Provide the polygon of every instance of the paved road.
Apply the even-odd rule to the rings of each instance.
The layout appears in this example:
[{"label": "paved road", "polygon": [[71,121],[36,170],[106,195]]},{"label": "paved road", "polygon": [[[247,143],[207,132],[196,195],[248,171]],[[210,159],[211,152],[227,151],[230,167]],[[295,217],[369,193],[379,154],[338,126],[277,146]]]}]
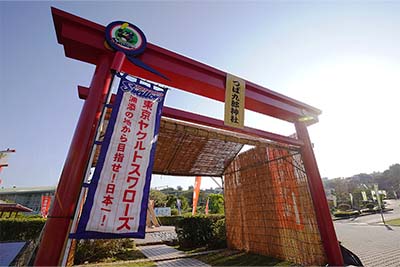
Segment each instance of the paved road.
[{"label": "paved road", "polygon": [[210,266],[196,259],[188,258],[184,252],[180,251],[166,245],[149,245],[145,246],[139,246],[138,249],[149,259],[156,262],[157,266],[165,267],[176,266],[195,266],[206,267]]},{"label": "paved road", "polygon": [[353,252],[359,257],[365,266],[375,266],[400,267],[400,227],[392,227],[389,229],[382,225],[353,224],[335,223],[335,227],[338,238],[346,248],[350,249]]},{"label": "paved road", "polygon": [[[381,214],[374,214],[376,215],[363,216],[353,219],[335,221],[335,227],[338,238],[344,246],[354,252],[361,260],[365,266],[370,267],[377,266],[400,267],[400,227],[386,227],[381,222]],[[384,213],[385,220],[400,218],[400,200],[389,200],[388,203],[388,208],[394,208],[393,212]]]},{"label": "paved road", "polygon": [[177,239],[177,237],[174,226],[162,226],[158,227],[150,228],[146,227],[146,232],[145,239],[134,239],[136,245],[157,244],[165,243],[167,241],[171,241],[175,239]]}]

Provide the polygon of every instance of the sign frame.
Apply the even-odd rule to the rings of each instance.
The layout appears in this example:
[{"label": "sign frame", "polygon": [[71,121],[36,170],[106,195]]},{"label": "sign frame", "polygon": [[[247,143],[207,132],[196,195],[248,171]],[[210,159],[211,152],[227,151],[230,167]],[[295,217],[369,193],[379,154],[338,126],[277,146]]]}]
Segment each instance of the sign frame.
[{"label": "sign frame", "polygon": [[231,74],[227,73],[226,78],[225,102],[224,123],[226,125],[237,128],[244,128],[244,114],[245,106],[246,82],[242,79]]}]

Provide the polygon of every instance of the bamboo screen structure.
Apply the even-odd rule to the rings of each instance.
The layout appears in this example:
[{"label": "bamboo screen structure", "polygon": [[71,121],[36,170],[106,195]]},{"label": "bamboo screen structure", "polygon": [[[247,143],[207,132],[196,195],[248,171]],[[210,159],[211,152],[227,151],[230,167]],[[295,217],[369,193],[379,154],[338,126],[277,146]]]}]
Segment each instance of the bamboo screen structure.
[{"label": "bamboo screen structure", "polygon": [[225,171],[225,209],[228,246],[235,249],[243,250],[288,260],[298,264],[307,265],[321,265],[327,262],[322,243],[310,194],[308,188],[307,177],[299,153],[285,148],[260,146],[240,154]]},{"label": "bamboo screen structure", "polygon": [[[268,142],[259,138],[189,123],[162,117],[160,124],[159,133],[157,137],[157,145],[154,160],[153,173],[157,174],[181,176],[212,176],[221,177],[228,166],[237,155],[245,144],[256,145],[261,145],[268,144]],[[92,165],[96,167],[101,145],[97,145]],[[100,140],[102,140],[108,123],[109,116],[106,116]]]},{"label": "bamboo screen structure", "polygon": [[[225,206],[227,237],[229,247],[288,260],[303,265],[321,265],[327,262],[316,220],[315,213],[308,187],[307,178],[299,152],[294,148],[270,142],[264,139],[170,119],[162,118],[158,138],[154,162],[153,173],[157,174],[191,176],[197,175],[204,176],[225,176]],[[253,145],[254,149],[239,154],[244,144]],[[97,146],[93,163],[95,167],[101,146]],[[106,129],[107,119],[103,128]]]},{"label": "bamboo screen structure", "polygon": [[220,130],[200,126],[169,119],[163,118],[160,124],[160,128],[153,169],[153,173],[157,174],[174,175],[194,176],[198,175],[205,176],[221,176],[226,168],[239,152],[243,146],[243,141],[237,136],[230,134],[229,135]]}]

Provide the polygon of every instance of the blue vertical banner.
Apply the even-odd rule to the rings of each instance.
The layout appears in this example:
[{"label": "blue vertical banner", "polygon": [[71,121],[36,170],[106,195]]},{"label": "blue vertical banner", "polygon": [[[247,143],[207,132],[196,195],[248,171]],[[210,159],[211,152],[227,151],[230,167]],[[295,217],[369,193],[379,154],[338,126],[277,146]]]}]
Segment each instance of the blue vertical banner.
[{"label": "blue vertical banner", "polygon": [[92,239],[101,238],[122,238],[127,237],[144,238],[145,232],[148,200],[153,164],[162,109],[167,90],[161,88],[156,85],[122,73],[117,73],[114,78],[112,86],[118,90],[111,115],[102,145],[98,161],[88,192],[76,233],[71,234],[71,238],[77,238],[81,239],[88,238]]}]

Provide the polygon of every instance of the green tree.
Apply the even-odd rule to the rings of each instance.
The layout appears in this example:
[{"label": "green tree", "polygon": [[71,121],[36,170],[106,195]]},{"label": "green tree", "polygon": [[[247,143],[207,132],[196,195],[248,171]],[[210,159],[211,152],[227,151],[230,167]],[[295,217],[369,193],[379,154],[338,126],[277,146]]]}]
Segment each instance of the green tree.
[{"label": "green tree", "polygon": [[167,195],[166,205],[167,207],[176,208],[176,203],[177,197],[174,195]]},{"label": "green tree", "polygon": [[176,195],[178,193],[176,189],[171,187],[166,187],[168,188],[161,189],[160,191],[165,194],[168,195]]},{"label": "green tree", "polygon": [[191,208],[190,207],[188,201],[185,197],[181,196],[179,198],[181,201],[181,208],[182,212],[187,211]]},{"label": "green tree", "polygon": [[182,196],[178,197],[177,196],[173,195],[169,195],[167,196],[166,205],[167,207],[171,207],[171,209],[177,208],[177,207],[176,203],[178,198],[181,200],[181,210],[184,211],[188,210],[189,206],[188,202],[186,198]]},{"label": "green tree", "polygon": [[219,214],[224,213],[224,198],[222,194],[209,194],[209,212],[215,214]]},{"label": "green tree", "polygon": [[389,167],[389,169],[383,172],[381,179],[378,180],[379,186],[379,187],[387,190],[389,194],[392,198],[396,196],[392,192],[396,192],[397,196],[400,197],[400,164],[394,164]]},{"label": "green tree", "polygon": [[153,200],[154,200],[154,207],[165,207],[167,203],[167,195],[160,191],[159,190],[151,189],[150,192],[150,199]]},{"label": "green tree", "polygon": [[189,206],[192,206],[193,200],[193,187],[192,189],[186,190],[181,193],[179,197],[181,198],[182,197],[186,198],[188,200]]}]

